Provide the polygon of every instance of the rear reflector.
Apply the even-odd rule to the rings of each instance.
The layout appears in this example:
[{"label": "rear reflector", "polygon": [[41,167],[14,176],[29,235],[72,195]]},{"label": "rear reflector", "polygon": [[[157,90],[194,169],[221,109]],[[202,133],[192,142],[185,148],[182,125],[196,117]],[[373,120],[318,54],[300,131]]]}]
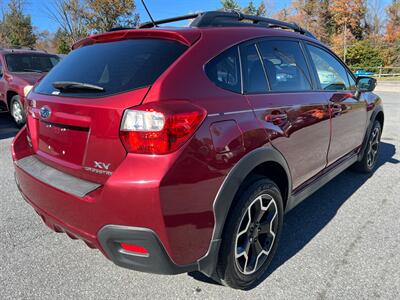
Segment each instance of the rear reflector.
[{"label": "rear reflector", "polygon": [[145,248],[141,246],[128,244],[126,243],[121,243],[121,248],[126,251],[131,252],[134,254],[136,253],[137,254],[144,255],[148,256],[149,254],[148,250]]}]

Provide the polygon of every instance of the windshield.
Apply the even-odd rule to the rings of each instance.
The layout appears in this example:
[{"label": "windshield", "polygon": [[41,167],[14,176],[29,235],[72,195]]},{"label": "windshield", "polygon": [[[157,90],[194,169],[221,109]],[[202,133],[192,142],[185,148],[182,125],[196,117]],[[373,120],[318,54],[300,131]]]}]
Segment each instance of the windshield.
[{"label": "windshield", "polygon": [[45,72],[49,72],[60,60],[59,56],[54,55],[50,55],[31,53],[14,53],[12,54],[8,54],[5,56],[7,64],[8,70],[11,72],[36,72],[40,73]]},{"label": "windshield", "polygon": [[67,56],[52,70],[48,73],[35,89],[36,93],[80,97],[102,97],[132,90],[152,85],[156,80],[188,47],[175,41],[156,39],[133,39],[120,41],[101,43],[82,47],[73,51]]}]

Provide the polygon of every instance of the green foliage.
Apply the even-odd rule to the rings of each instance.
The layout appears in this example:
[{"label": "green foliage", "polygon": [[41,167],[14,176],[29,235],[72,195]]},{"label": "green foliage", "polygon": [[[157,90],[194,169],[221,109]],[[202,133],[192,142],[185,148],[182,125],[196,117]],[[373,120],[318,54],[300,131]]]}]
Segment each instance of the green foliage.
[{"label": "green foliage", "polygon": [[68,42],[68,38],[67,34],[63,31],[59,29],[56,33],[54,37],[55,48],[56,48],[57,53],[62,54],[68,54],[71,50],[71,48]]},{"label": "green foliage", "polygon": [[352,47],[348,47],[346,59],[347,57],[346,63],[354,67],[374,67],[383,65],[384,62],[380,52],[372,46],[371,42],[367,40],[357,41]]},{"label": "green foliage", "polygon": [[252,15],[257,15],[257,9],[253,2],[254,1],[250,1],[247,7],[244,8],[243,11],[245,14]]},{"label": "green foliage", "polygon": [[34,47],[36,41],[36,37],[34,33],[31,21],[31,17],[23,13],[23,2],[20,0],[11,0],[8,5],[8,9],[4,15],[4,20],[1,27],[2,37],[7,45],[13,47]]},{"label": "green foliage", "polygon": [[221,0],[221,4],[223,9],[228,10],[241,10],[241,8],[238,3],[234,0]]}]

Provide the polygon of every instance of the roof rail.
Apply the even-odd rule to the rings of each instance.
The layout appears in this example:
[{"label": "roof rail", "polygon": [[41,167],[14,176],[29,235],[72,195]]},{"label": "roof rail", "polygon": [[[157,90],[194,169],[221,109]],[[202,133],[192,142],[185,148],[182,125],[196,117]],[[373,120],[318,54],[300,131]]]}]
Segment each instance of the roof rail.
[{"label": "roof rail", "polygon": [[154,22],[147,22],[142,24],[137,28],[151,28],[157,25],[170,23],[178,21],[194,19],[190,25],[190,27],[196,27],[200,28],[207,27],[217,27],[248,26],[272,28],[279,28],[288,30],[292,30],[306,36],[316,39],[315,36],[295,23],[291,23],[273,19],[251,15],[247,15],[237,11],[207,11],[209,12],[196,13],[172,18],[160,20]]},{"label": "roof rail", "polygon": [[195,14],[190,14],[176,17],[159,20],[157,20],[153,23],[154,22],[146,22],[139,25],[138,29],[151,28],[155,26],[155,25],[159,25],[164,24],[171,23],[184,20],[197,19],[195,18],[202,17],[200,16],[204,13],[193,13]]}]

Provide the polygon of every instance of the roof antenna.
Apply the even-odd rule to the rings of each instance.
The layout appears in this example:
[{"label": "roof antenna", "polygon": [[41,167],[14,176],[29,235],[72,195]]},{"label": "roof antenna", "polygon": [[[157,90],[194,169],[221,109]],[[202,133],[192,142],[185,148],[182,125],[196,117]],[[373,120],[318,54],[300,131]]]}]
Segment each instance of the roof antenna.
[{"label": "roof antenna", "polygon": [[151,22],[152,22],[154,27],[158,27],[158,26],[154,20],[147,7],[144,0],[141,0],[142,3],[146,11],[150,18]]}]

